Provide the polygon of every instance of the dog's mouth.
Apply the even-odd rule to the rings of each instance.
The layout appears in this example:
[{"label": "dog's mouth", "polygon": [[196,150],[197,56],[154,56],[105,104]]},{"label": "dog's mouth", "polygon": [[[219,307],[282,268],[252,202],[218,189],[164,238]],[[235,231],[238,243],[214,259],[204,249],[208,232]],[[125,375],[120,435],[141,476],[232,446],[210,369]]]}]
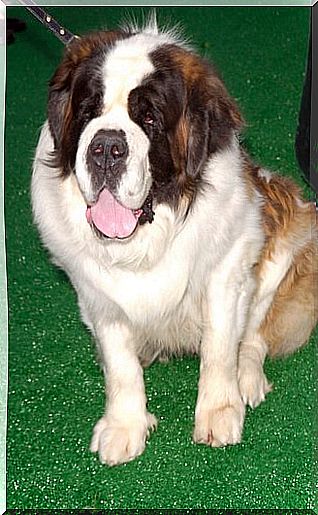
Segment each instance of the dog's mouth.
[{"label": "dog's mouth", "polygon": [[112,194],[105,187],[101,192],[96,203],[87,207],[86,214],[87,221],[95,231],[97,235],[113,239],[125,239],[131,236],[135,231],[138,224],[143,224],[147,222],[152,223],[154,217],[154,213],[152,209],[152,196],[150,193],[141,208],[135,210],[127,208],[118,202]]}]

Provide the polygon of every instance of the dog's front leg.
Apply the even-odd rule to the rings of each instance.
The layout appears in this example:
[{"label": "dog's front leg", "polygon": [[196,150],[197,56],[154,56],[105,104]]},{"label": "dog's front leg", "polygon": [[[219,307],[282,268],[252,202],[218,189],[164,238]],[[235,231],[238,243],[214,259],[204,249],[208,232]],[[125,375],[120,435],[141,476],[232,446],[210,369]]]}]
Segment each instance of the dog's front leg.
[{"label": "dog's front leg", "polygon": [[114,323],[105,327],[98,327],[96,331],[100,345],[106,384],[107,401],[105,415],[99,420],[95,426],[90,448],[93,453],[98,451],[100,461],[109,465],[115,465],[130,461],[142,453],[145,447],[147,435],[150,429],[156,427],[156,418],[146,411],[146,399],[142,368],[135,353],[133,337],[128,327],[121,323]]},{"label": "dog's front leg", "polygon": [[203,314],[204,324],[200,355],[201,359],[199,387],[195,418],[194,441],[216,447],[240,442],[245,410],[238,386],[237,371],[238,351],[239,343],[243,333],[250,299],[254,289],[254,281],[248,269],[236,270],[223,263],[219,270],[212,274],[207,289],[205,300],[203,304]]}]

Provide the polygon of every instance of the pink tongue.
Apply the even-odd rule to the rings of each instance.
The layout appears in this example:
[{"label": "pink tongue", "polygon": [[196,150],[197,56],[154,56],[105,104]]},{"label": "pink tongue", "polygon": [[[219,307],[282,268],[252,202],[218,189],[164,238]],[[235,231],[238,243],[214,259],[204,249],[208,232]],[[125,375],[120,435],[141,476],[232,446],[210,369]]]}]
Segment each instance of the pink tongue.
[{"label": "pink tongue", "polygon": [[106,236],[113,238],[125,238],[131,235],[135,229],[141,212],[139,210],[135,212],[133,210],[126,208],[119,204],[110,192],[105,187],[100,194],[97,202],[92,207],[88,207],[86,213],[86,218],[89,223],[93,222],[98,229]]}]

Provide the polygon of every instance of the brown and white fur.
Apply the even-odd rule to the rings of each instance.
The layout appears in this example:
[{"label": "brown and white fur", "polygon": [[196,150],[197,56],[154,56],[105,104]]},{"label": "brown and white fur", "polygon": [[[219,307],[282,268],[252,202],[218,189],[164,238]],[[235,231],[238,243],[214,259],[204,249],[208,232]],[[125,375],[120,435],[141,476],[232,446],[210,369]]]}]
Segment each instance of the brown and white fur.
[{"label": "brown and white fur", "polygon": [[[42,130],[35,157],[32,181],[32,197],[34,216],[44,243],[50,251],[56,264],[66,271],[77,293],[82,319],[95,336],[100,352],[107,388],[106,412],[94,428],[91,450],[98,453],[102,463],[116,465],[133,459],[144,451],[148,431],[156,425],[156,418],[148,412],[142,366],[165,354],[198,353],[201,361],[198,396],[195,414],[194,441],[216,447],[240,442],[246,405],[256,407],[271,389],[262,370],[265,356],[290,353],[306,343],[317,320],[317,230],[314,206],[302,200],[300,192],[293,182],[254,165],[242,149],[238,137],[243,122],[238,110],[212,66],[170,33],[160,33],[152,23],[144,29],[101,32],[81,38],[70,44],[50,84],[48,118]],[[106,238],[86,218],[87,209],[96,203],[103,188],[109,190],[118,203],[134,213],[141,212],[147,197],[151,194],[154,219],[137,224],[135,231],[126,238]],[[126,153],[112,169],[107,154],[101,170],[91,161],[91,143],[97,134],[123,135]]]}]

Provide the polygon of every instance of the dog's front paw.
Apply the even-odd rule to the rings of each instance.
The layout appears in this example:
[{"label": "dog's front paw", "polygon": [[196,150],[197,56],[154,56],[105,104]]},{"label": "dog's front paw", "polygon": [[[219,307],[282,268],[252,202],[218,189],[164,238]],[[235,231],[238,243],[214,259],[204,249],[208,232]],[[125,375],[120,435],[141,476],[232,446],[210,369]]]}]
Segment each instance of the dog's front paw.
[{"label": "dog's front paw", "polygon": [[245,407],[243,403],[238,401],[237,403],[217,408],[203,409],[197,411],[193,438],[196,443],[201,443],[215,447],[220,447],[232,444],[236,444],[240,442],[244,419],[245,411]]},{"label": "dog's front paw", "polygon": [[255,365],[253,362],[250,367],[248,362],[240,363],[238,374],[239,389],[244,403],[252,408],[256,407],[264,400],[267,393],[271,391],[272,385],[268,381],[264,373],[261,365]]},{"label": "dog's front paw", "polygon": [[142,422],[139,420],[127,420],[123,423],[106,416],[102,417],[97,423],[94,428],[93,435],[90,446],[91,452],[98,452],[101,463],[111,466],[122,464],[132,460],[138,456],[144,451],[146,439],[150,430],[155,429],[157,422],[155,417],[148,412]]}]

